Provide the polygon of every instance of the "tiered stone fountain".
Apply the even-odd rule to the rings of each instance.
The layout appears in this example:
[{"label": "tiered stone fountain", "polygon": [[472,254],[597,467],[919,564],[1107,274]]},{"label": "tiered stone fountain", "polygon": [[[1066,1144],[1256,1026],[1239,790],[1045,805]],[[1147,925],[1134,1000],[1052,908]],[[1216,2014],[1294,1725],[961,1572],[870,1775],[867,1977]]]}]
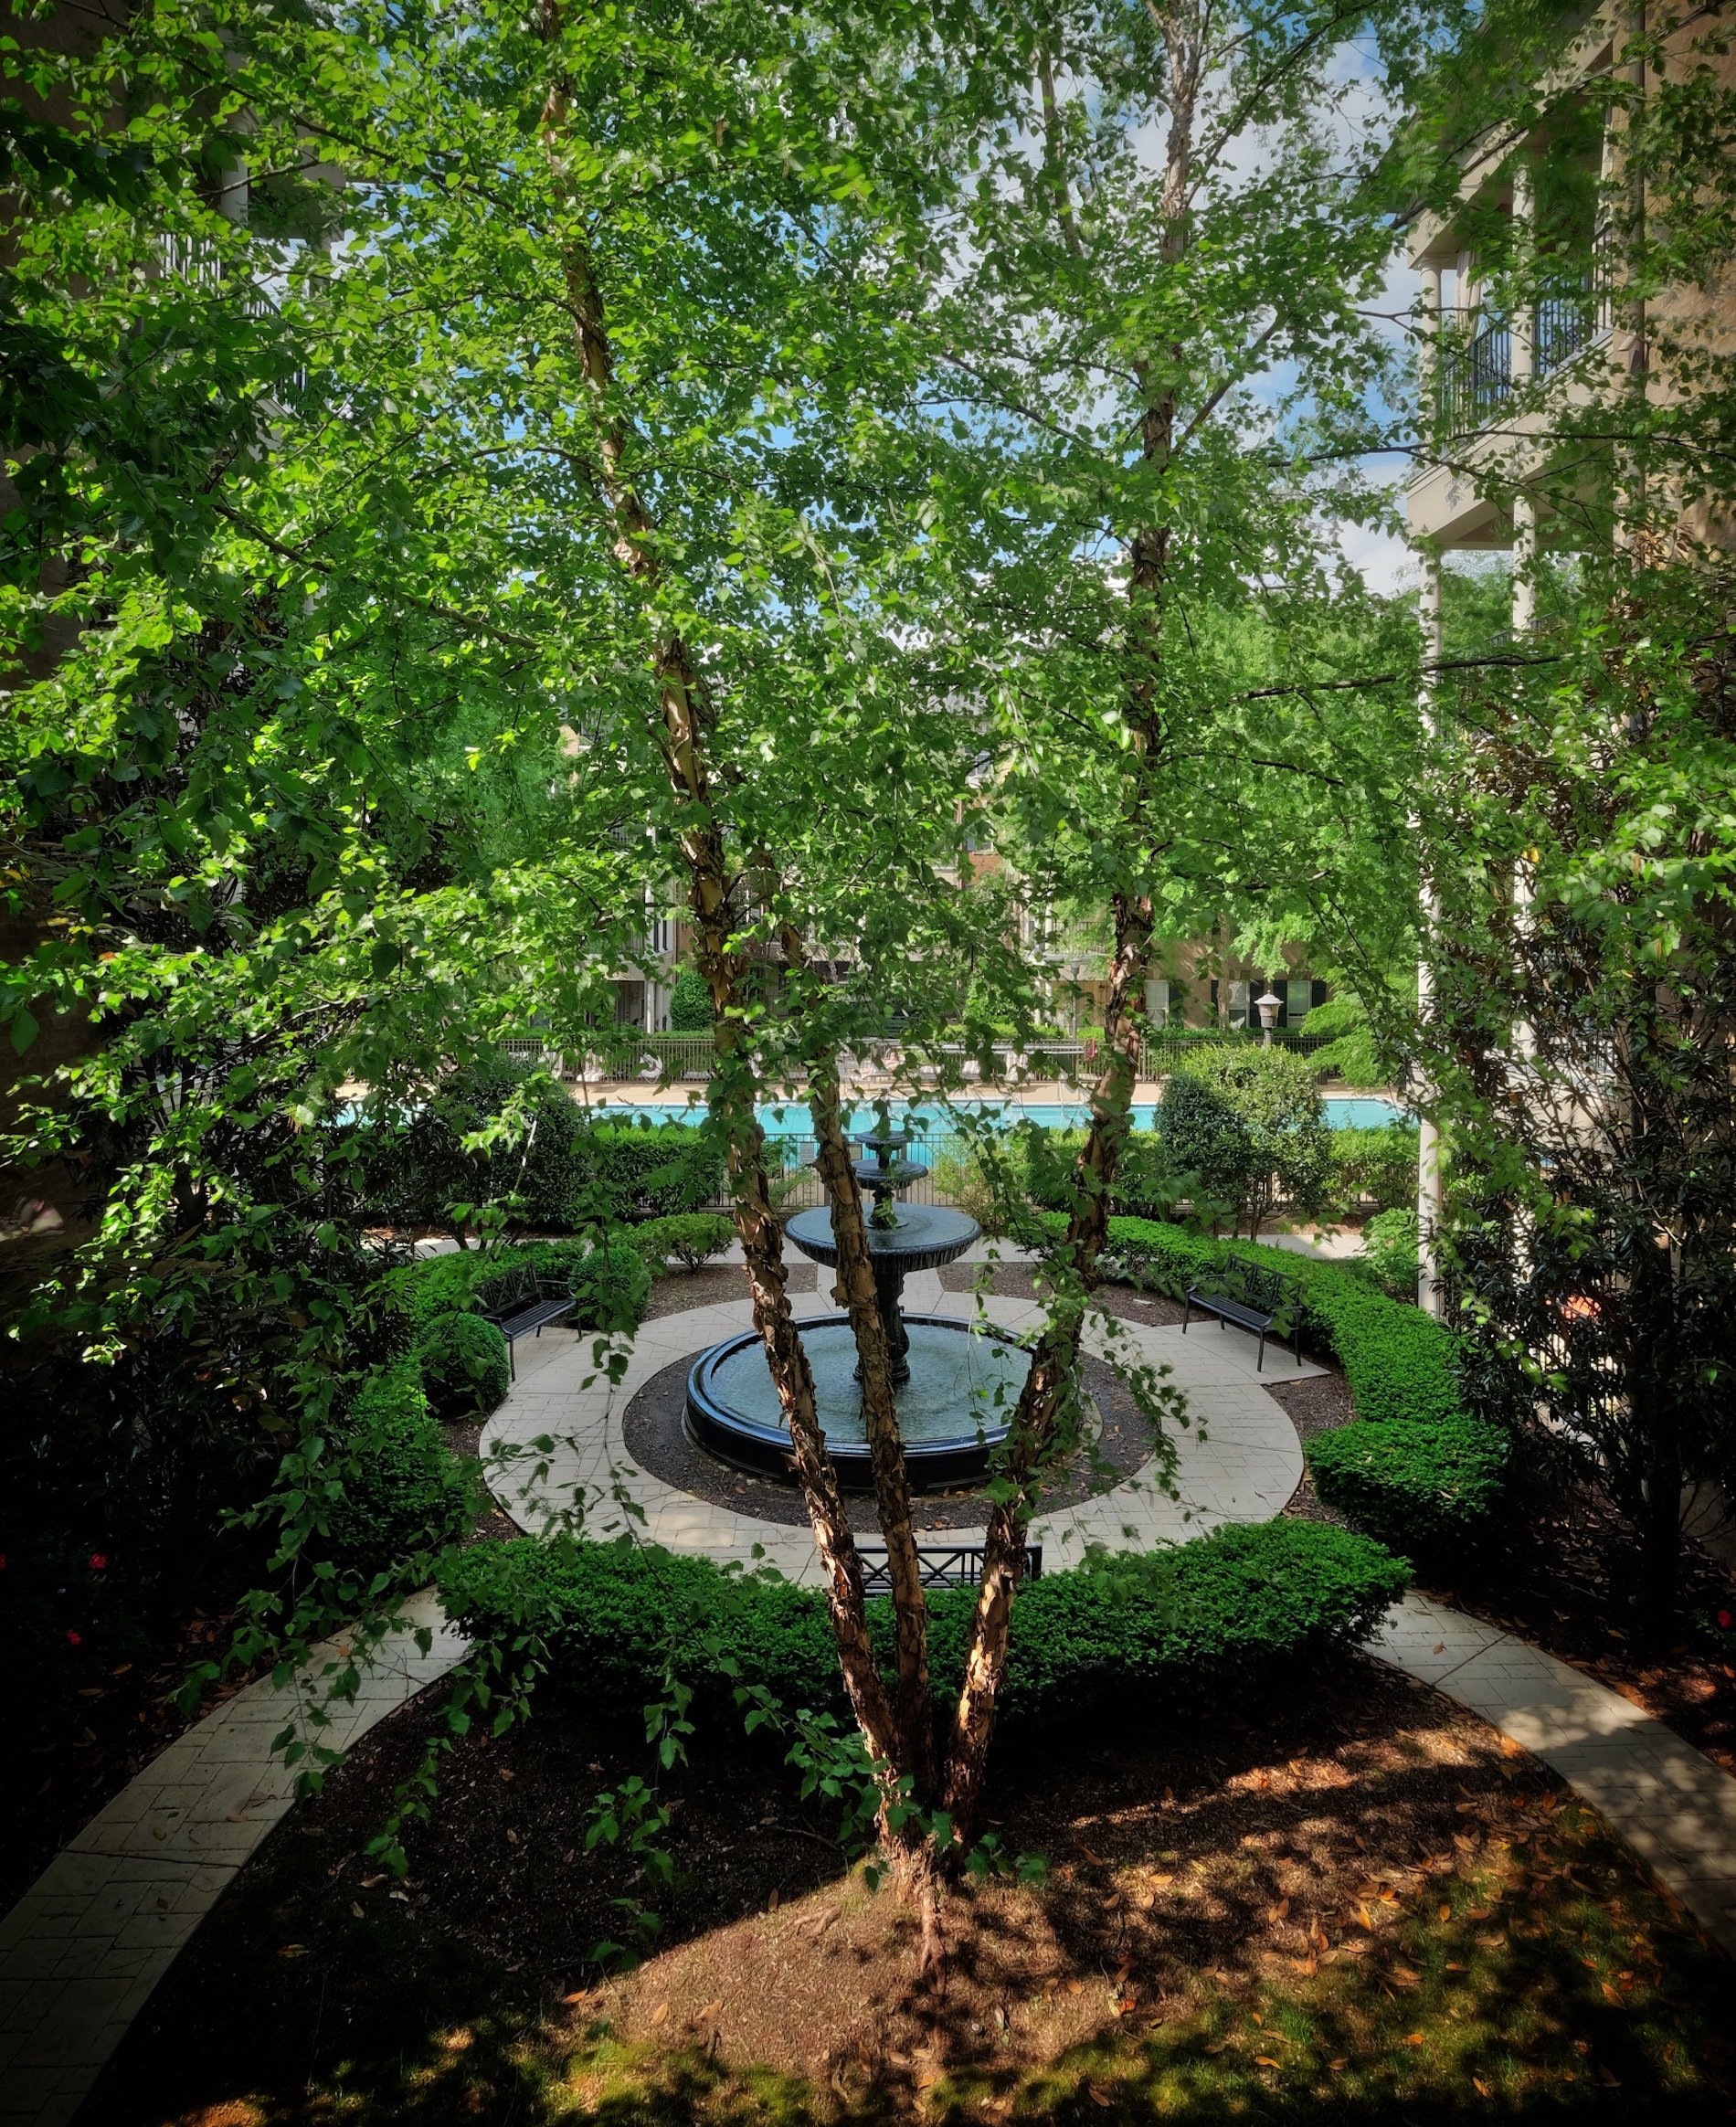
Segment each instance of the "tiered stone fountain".
[{"label": "tiered stone fountain", "polygon": [[[856,1162],[855,1174],[874,1202],[866,1222],[879,1308],[885,1333],[909,1479],[916,1489],[939,1489],[977,1483],[1007,1432],[1029,1362],[1025,1347],[1005,1334],[957,1317],[904,1314],[901,1300],[904,1279],[913,1272],[937,1268],[961,1257],[981,1233],[978,1222],[956,1208],[900,1203],[901,1194],[929,1170],[904,1155],[913,1138],[885,1126],[856,1141],[873,1158]],[[758,1474],[790,1475],[790,1444],[760,1339],[750,1331],[704,1351],[691,1370],[687,1389],[687,1424],[693,1437],[713,1454]],[[840,1480],[848,1489],[872,1486],[854,1340],[846,1314],[804,1320],[799,1332],[813,1373],[820,1420]],[[829,1206],[800,1212],[787,1224],[787,1237],[803,1254],[829,1268],[839,1260]]]}]

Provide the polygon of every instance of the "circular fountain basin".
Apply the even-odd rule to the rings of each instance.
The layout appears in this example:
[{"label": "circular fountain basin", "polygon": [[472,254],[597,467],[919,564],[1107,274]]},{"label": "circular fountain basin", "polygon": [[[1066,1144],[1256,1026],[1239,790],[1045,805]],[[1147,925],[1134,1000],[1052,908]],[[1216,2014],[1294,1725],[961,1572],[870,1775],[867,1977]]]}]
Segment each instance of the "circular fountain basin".
[{"label": "circular fountain basin", "polygon": [[[916,1490],[945,1489],[980,1481],[996,1447],[1005,1440],[1029,1365],[1029,1348],[1009,1335],[951,1317],[906,1316],[910,1379],[896,1391],[896,1405],[909,1481]],[[688,1431],[708,1452],[758,1475],[791,1476],[791,1445],[760,1339],[752,1331],[712,1347],[701,1355],[688,1376],[686,1408]],[[872,1471],[855,1369],[858,1353],[847,1315],[802,1321],[799,1331],[813,1373],[819,1418],[840,1482],[848,1489],[872,1489]]]}]

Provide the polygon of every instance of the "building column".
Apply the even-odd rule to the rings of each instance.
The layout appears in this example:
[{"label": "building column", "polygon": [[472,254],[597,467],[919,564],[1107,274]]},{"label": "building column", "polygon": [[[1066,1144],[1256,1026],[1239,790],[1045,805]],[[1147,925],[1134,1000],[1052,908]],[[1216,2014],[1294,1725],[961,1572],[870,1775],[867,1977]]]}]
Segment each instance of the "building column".
[{"label": "building column", "polygon": [[[1536,621],[1535,570],[1537,552],[1536,510],[1532,496],[1521,487],[1515,493],[1512,511],[1514,534],[1511,553],[1510,626],[1515,640],[1530,633]],[[1529,300],[1516,307],[1510,324],[1510,374],[1515,393],[1523,392],[1537,375],[1536,315],[1534,302]],[[1522,156],[1513,175],[1512,217],[1522,264],[1529,273],[1534,211],[1534,187],[1531,165]]]},{"label": "building column", "polygon": [[[1418,1306],[1425,1312],[1439,1316],[1443,1306],[1434,1241],[1441,1218],[1443,1199],[1438,1129],[1426,1114],[1419,1114],[1418,1205]],[[1437,555],[1424,556],[1422,587],[1419,596],[1419,616],[1425,674],[1421,693],[1424,731],[1432,740],[1436,730],[1433,711],[1435,668],[1443,654],[1441,563]],[[1424,934],[1424,955],[1419,961],[1417,979],[1419,1014],[1426,1014],[1434,996],[1432,970],[1427,956],[1428,938],[1438,913],[1433,892],[1424,881],[1420,903]]]},{"label": "building column", "polygon": [[1438,372],[1439,344],[1443,326],[1443,272],[1439,262],[1424,259],[1421,263],[1422,292],[1418,340],[1421,425],[1425,436],[1437,432],[1440,422]]}]

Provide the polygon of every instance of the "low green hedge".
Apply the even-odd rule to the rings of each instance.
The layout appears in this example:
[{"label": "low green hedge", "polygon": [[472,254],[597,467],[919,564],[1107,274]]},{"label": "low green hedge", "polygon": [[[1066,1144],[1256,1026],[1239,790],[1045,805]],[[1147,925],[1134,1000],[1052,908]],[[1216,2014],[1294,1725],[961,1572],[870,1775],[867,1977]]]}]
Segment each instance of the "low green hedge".
[{"label": "low green hedge", "polygon": [[461,1416],[492,1411],[504,1399],[511,1379],[511,1360],[506,1339],[496,1325],[473,1313],[452,1311],[437,1317],[419,1339],[417,1349],[423,1389],[433,1407],[444,1416]]},{"label": "low green hedge", "polygon": [[696,1271],[708,1261],[726,1252],[736,1236],[733,1220],[725,1213],[693,1212],[656,1218],[630,1229],[630,1240],[655,1274],[662,1271],[672,1258],[688,1271]]},{"label": "low green hedge", "polygon": [[446,1446],[412,1365],[402,1364],[376,1375],[356,1393],[335,1444],[345,1464],[341,1497],[330,1508],[325,1545],[336,1563],[375,1571],[388,1570],[418,1553],[433,1550],[463,1532],[475,1510],[471,1473]]},{"label": "low green hedge", "polygon": [[577,1328],[628,1335],[642,1322],[653,1276],[635,1234],[622,1233],[601,1243],[577,1239],[524,1243],[488,1252],[460,1251],[396,1267],[386,1275],[381,1284],[407,1312],[418,1342],[439,1317],[452,1312],[474,1313],[504,1307],[534,1280],[566,1286],[577,1302],[572,1322]]},{"label": "low green hedge", "polygon": [[[1177,1698],[1248,1687],[1338,1642],[1361,1638],[1403,1590],[1409,1569],[1376,1542],[1323,1524],[1284,1520],[1254,1526],[1233,1525],[1177,1549],[1053,1572],[1022,1590],[1014,1606],[1003,1712],[1014,1721],[1056,1717],[1141,1693]],[[445,1562],[439,1583],[447,1614],[473,1638],[511,1642],[530,1632],[545,1643],[555,1679],[631,1701],[661,1689],[667,1664],[715,1707],[729,1707],[736,1680],[768,1688],[789,1710],[838,1708],[843,1695],[823,1595],[787,1582],[731,1577],[708,1561],[632,1545],[524,1540],[471,1549]],[[972,1590],[930,1593],[932,1669],[942,1704],[958,1689],[975,1603]],[[878,1600],[870,1614],[883,1663],[892,1661],[891,1606]]]},{"label": "low green hedge", "polygon": [[577,1193],[592,1215],[619,1223],[696,1211],[716,1198],[722,1190],[725,1162],[722,1147],[698,1127],[673,1121],[666,1124],[599,1124],[579,1130],[574,1141],[573,1157]]},{"label": "low green hedge", "polygon": [[1255,1243],[1213,1240],[1154,1222],[1111,1219],[1108,1252],[1131,1275],[1178,1300],[1202,1277],[1209,1283],[1233,1259],[1276,1273],[1291,1281],[1297,1296],[1303,1338],[1334,1353],[1344,1372],[1359,1414],[1356,1422],[1309,1440],[1305,1454],[1318,1494],[1386,1542],[1409,1552],[1431,1552],[1474,1536],[1486,1527],[1503,1495],[1508,1447],[1503,1432],[1464,1409],[1458,1383],[1456,1339],[1440,1322],[1415,1307],[1390,1299],[1349,1268]]}]

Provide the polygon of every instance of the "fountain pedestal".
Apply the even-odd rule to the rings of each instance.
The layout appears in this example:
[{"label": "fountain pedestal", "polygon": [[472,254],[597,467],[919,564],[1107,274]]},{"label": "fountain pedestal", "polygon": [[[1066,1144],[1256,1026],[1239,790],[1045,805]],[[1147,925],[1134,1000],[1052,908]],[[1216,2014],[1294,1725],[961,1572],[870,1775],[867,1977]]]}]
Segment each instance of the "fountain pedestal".
[{"label": "fountain pedestal", "polygon": [[[896,1196],[928,1170],[900,1157],[910,1138],[887,1128],[861,1140],[875,1156],[856,1165],[856,1177],[875,1200],[866,1222],[877,1302],[885,1335],[909,1480],[917,1490],[970,1483],[984,1476],[993,1449],[1005,1438],[1028,1363],[1027,1349],[1016,1339],[953,1317],[904,1316],[901,1289],[908,1274],[957,1261],[981,1233],[978,1222],[953,1207],[900,1204]],[[789,1442],[759,1339],[750,1332],[703,1352],[688,1376],[687,1430],[700,1444],[724,1459],[760,1473],[789,1474]],[[861,1403],[854,1340],[846,1314],[803,1320],[799,1330],[813,1373],[820,1423],[841,1484],[866,1489],[873,1480]],[[797,1213],[785,1228],[792,1245],[822,1266],[834,1267],[839,1258],[829,1206]]]}]

